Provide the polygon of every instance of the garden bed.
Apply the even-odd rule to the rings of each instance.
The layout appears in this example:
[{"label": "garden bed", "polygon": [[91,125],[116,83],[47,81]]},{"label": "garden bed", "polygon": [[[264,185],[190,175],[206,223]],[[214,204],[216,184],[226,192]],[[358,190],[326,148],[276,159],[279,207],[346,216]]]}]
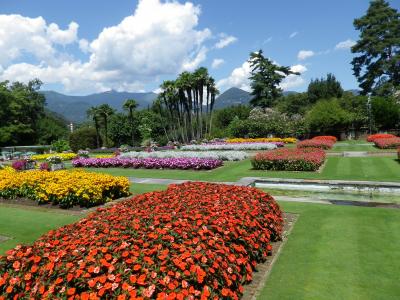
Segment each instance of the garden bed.
[{"label": "garden bed", "polygon": [[277,144],[270,142],[264,143],[266,142],[248,142],[246,143],[221,143],[205,144],[183,145],[180,149],[184,151],[210,151],[233,150],[240,151],[253,150],[270,150],[275,149],[279,146]]},{"label": "garden bed", "polygon": [[223,160],[202,158],[122,158],[116,157],[114,158],[82,158],[73,160],[71,164],[75,167],[96,168],[112,168],[116,167],[140,169],[177,169],[186,170],[190,169],[195,170],[209,170],[214,169],[223,165]]},{"label": "garden bed", "polygon": [[272,151],[257,153],[251,160],[253,169],[260,170],[287,171],[318,171],[324,163],[326,156],[325,152],[323,150],[316,148],[302,148],[290,149],[285,148],[281,149],[277,149]]},{"label": "garden bed", "polygon": [[94,173],[90,173],[82,170],[68,171],[59,171],[53,172],[34,170],[18,172],[10,168],[4,170],[0,170],[0,197],[6,199],[21,199],[26,198],[35,203],[57,205],[63,208],[67,208],[75,206],[89,207],[98,205],[113,200],[130,195],[129,188],[130,184],[128,179],[124,177],[117,177],[106,174]]},{"label": "garden bed", "polygon": [[283,216],[277,203],[267,194],[254,188],[206,183],[187,183],[180,185],[171,185],[166,191],[143,194],[106,208],[102,208],[76,223],[51,231],[40,238],[32,246],[19,246],[7,252],[7,256],[0,257],[0,295],[11,299],[17,294],[24,297],[43,298],[89,297],[89,295],[105,298],[121,296],[167,299],[201,298],[223,298],[238,299],[243,293],[243,284],[251,282],[255,269],[266,260],[273,249],[272,243],[281,239],[283,230]]}]

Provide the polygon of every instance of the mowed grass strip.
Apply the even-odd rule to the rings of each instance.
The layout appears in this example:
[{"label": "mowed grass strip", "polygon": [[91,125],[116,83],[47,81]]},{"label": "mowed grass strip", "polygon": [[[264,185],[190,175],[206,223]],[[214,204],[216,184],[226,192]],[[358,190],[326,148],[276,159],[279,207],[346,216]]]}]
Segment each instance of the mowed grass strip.
[{"label": "mowed grass strip", "polygon": [[397,299],[400,294],[400,286],[398,282],[398,271],[400,267],[400,210],[371,208],[349,207],[326,205],[279,202],[286,212],[301,214],[268,279],[259,299]]},{"label": "mowed grass strip", "polygon": [[346,180],[390,181],[400,181],[400,164],[396,157],[328,157],[322,172],[307,172],[265,171],[253,170],[249,159],[237,162],[225,162],[223,167],[212,170],[204,171],[182,170],[166,170],[144,169],[103,168],[90,168],[89,171],[108,173],[121,176],[144,178],[158,178],[181,179],[211,181],[236,181],[243,177],[301,178],[302,179],[323,179]]}]

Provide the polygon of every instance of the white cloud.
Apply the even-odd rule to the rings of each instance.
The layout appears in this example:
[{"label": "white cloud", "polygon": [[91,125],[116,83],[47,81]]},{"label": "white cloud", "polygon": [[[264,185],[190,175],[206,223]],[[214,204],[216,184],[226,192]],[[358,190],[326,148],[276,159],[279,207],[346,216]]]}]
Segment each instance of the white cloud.
[{"label": "white cloud", "polygon": [[239,67],[234,69],[230,75],[229,77],[219,80],[216,85],[221,91],[231,87],[237,87],[247,91],[251,91],[249,78],[251,70],[250,65],[248,61],[246,61]]},{"label": "white cloud", "polygon": [[79,42],[79,47],[82,52],[87,53],[89,52],[90,48],[89,42],[85,39],[80,39]]},{"label": "white cloud", "polygon": [[298,52],[297,58],[300,60],[304,60],[315,55],[314,51],[308,50],[302,50]]},{"label": "white cloud", "polygon": [[221,38],[215,45],[215,46],[217,49],[221,49],[226,47],[231,44],[237,41],[237,38],[233,36],[226,36],[224,33],[223,35],[222,33]]},{"label": "white cloud", "polygon": [[297,72],[301,74],[307,71],[307,70],[306,66],[300,64],[296,64],[298,65],[291,66],[290,70],[293,72]]},{"label": "white cloud", "polygon": [[[231,87],[237,87],[247,91],[251,91],[250,85],[250,81],[249,79],[251,71],[250,65],[248,61],[246,61],[239,67],[234,69],[230,75],[226,78],[222,79],[217,82],[217,88],[223,91]],[[288,76],[281,82],[280,86],[283,90],[287,90],[293,88],[298,87],[304,84],[305,82],[304,78],[301,76],[307,69],[304,65],[299,64],[293,65],[290,69],[294,72],[299,72],[300,75],[296,75],[292,74]]]},{"label": "white cloud", "polygon": [[[33,19],[15,15],[0,15],[0,64],[4,68],[0,73],[0,80],[6,79],[26,81],[32,78],[39,77],[44,83],[62,83],[66,92],[87,92],[100,91],[112,89],[132,91],[143,90],[146,83],[153,82],[158,76],[167,75],[174,75],[183,70],[191,70],[199,66],[206,58],[208,49],[204,46],[204,42],[212,35],[210,30],[206,28],[201,30],[197,29],[200,12],[200,8],[188,2],[184,4],[176,2],[162,2],[158,0],[140,0],[133,15],[127,16],[117,25],[105,28],[100,32],[97,38],[90,42],[85,39],[79,39],[79,48],[90,55],[89,61],[83,62],[72,58],[56,49],[53,44],[64,45],[73,42],[78,42],[78,24],[71,22],[67,30],[62,30],[55,24],[46,25],[45,20],[41,17]],[[30,52],[39,62],[21,63],[15,62],[24,52]]]},{"label": "white cloud", "polygon": [[77,40],[77,36],[79,25],[75,22],[71,22],[69,25],[67,30],[61,30],[57,24],[53,23],[50,24],[47,29],[47,34],[50,40],[51,41],[58,44],[65,45],[70,44],[76,41]]},{"label": "white cloud", "polygon": [[214,69],[216,69],[221,66],[225,62],[224,59],[217,58],[213,60],[211,66]]},{"label": "white cloud", "polygon": [[267,39],[263,41],[263,45],[264,45],[272,41],[272,37],[271,37],[267,38]]},{"label": "white cloud", "polygon": [[339,42],[337,45],[336,43],[335,50],[342,50],[349,49],[357,43],[355,41],[351,39],[347,39],[347,40]]},{"label": "white cloud", "polygon": [[289,36],[290,39],[294,38],[297,34],[298,36],[298,32],[296,31],[294,32],[292,32]]}]

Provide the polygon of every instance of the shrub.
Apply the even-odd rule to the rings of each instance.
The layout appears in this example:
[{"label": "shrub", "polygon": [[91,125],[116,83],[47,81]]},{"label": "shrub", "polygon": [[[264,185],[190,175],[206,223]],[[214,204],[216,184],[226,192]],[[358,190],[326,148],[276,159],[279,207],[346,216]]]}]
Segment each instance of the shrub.
[{"label": "shrub", "polygon": [[258,153],[251,161],[253,168],[259,170],[274,170],[297,171],[316,171],[323,163],[325,159],[325,153],[323,150],[315,148],[301,148],[293,149],[283,148],[270,151]]},{"label": "shrub", "polygon": [[310,140],[305,140],[297,143],[297,148],[318,148],[326,150],[330,149],[333,147],[334,143],[333,141],[324,139],[325,140],[312,139]]},{"label": "shrub", "polygon": [[313,140],[324,140],[333,141],[331,142],[335,143],[337,142],[337,138],[334,136],[316,136],[311,139]]},{"label": "shrub", "polygon": [[56,151],[57,152],[61,152],[70,150],[69,144],[68,141],[64,140],[57,140],[51,144],[52,149]]},{"label": "shrub", "polygon": [[109,207],[100,209],[78,222],[51,231],[29,246],[18,246],[7,252],[7,256],[0,257],[0,295],[12,300],[17,295],[27,298],[43,299],[144,299],[238,299],[244,290],[242,285],[252,281],[252,274],[258,263],[265,261],[272,250],[271,242],[281,239],[283,223],[282,213],[278,205],[271,196],[255,188],[207,183],[191,183],[172,185],[165,191],[146,193]]},{"label": "shrub", "polygon": [[374,140],[375,146],[381,149],[395,149],[399,147],[400,145],[400,139],[399,137],[396,137],[392,138],[379,138]]},{"label": "shrub", "polygon": [[74,167],[84,167],[107,168],[112,167],[135,168],[158,169],[181,169],[208,170],[216,168],[223,165],[222,160],[202,158],[144,158],[140,159],[132,158],[133,159],[115,157],[113,158],[89,158],[75,159],[72,163]]},{"label": "shrub", "polygon": [[58,204],[60,207],[67,208],[76,205],[87,207],[105,203],[107,201],[123,197],[129,195],[129,182],[127,178],[123,177],[116,177],[106,174],[90,173],[82,170],[49,172],[37,170],[18,172],[7,169],[5,170],[0,170],[0,197],[7,198],[24,197],[36,201],[41,204],[46,203]]},{"label": "shrub", "polygon": [[85,128],[80,128],[71,133],[69,139],[69,144],[73,152],[76,152],[81,149],[93,149],[97,147],[96,135],[96,131],[94,128],[84,127]]},{"label": "shrub", "polygon": [[374,135],[370,135],[367,137],[367,141],[370,142],[375,142],[376,139],[385,138],[394,138],[397,136],[390,134],[372,134]]}]

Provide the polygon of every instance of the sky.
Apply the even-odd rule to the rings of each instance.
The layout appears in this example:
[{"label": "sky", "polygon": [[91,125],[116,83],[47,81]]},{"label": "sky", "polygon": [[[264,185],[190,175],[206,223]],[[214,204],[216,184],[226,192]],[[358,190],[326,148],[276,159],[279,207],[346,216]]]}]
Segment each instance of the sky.
[{"label": "sky", "polygon": [[[369,5],[369,0],[338,0],[332,1],[310,0],[216,0],[167,1],[161,0],[121,0],[115,1],[83,0],[0,0],[0,80],[21,81],[26,82],[36,77],[43,80],[43,90],[52,90],[71,95],[83,95],[111,90],[137,92],[159,91],[159,86],[165,79],[174,79],[181,71],[191,71],[202,66],[207,67],[221,92],[233,86],[249,90],[249,67],[248,60],[250,52],[262,49],[265,56],[280,65],[288,66],[301,75],[291,75],[282,82],[281,86],[284,90],[305,91],[311,79],[321,78],[331,71],[341,83],[344,89],[356,89],[358,85],[351,68],[352,55],[350,48],[360,36],[353,26],[353,20],[364,15]],[[391,0],[390,5],[400,11],[400,0]]]}]

